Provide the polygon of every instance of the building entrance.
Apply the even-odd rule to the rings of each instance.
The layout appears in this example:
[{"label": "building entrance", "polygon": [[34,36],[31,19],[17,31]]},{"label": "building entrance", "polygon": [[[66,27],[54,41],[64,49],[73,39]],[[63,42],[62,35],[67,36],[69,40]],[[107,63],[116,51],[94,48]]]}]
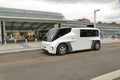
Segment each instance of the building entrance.
[{"label": "building entrance", "polygon": [[45,34],[49,29],[55,27],[53,26],[57,24],[53,23],[42,23],[36,22],[38,23],[34,22],[5,22],[5,34],[4,38],[7,43],[14,42],[16,40],[18,42],[24,42],[25,40],[29,41],[42,40]]}]

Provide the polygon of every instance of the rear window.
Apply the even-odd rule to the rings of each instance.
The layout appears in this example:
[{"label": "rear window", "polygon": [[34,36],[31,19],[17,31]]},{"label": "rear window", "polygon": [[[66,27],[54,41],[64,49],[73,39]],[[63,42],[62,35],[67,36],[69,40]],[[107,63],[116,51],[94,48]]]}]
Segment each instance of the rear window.
[{"label": "rear window", "polygon": [[80,37],[95,37],[99,36],[99,34],[98,30],[80,30]]}]

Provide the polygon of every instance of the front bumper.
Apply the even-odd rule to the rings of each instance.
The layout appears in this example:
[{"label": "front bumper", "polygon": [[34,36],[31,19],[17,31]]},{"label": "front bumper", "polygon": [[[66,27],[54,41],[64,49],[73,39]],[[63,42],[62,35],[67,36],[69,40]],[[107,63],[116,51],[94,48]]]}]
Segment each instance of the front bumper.
[{"label": "front bumper", "polygon": [[55,47],[51,46],[51,44],[46,42],[42,42],[42,44],[41,48],[51,54],[56,54],[56,51]]}]

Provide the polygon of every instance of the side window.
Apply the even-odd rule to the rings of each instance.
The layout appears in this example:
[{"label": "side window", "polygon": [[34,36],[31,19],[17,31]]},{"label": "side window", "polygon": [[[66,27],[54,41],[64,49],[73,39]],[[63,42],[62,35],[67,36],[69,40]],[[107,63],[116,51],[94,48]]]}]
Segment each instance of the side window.
[{"label": "side window", "polygon": [[100,36],[99,35],[99,34],[98,30],[91,30],[92,37]]},{"label": "side window", "polygon": [[99,34],[98,30],[80,30],[80,37],[94,37],[99,36]]},{"label": "side window", "polygon": [[62,36],[70,32],[72,30],[70,28],[66,28],[64,29],[60,29],[58,33],[58,34]]},{"label": "side window", "polygon": [[71,28],[65,28],[63,29],[59,29],[56,35],[54,40],[70,32],[71,30]]},{"label": "side window", "polygon": [[80,37],[88,37],[88,31],[86,30],[80,30]]}]

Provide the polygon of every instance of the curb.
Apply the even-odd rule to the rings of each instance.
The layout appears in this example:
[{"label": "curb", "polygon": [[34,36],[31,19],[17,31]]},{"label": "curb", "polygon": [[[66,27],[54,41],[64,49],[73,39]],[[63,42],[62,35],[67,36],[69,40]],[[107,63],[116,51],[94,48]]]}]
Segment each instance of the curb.
[{"label": "curb", "polygon": [[40,48],[33,48],[23,49],[13,50],[9,50],[1,52],[0,51],[0,55],[4,55],[11,54],[15,54],[21,52],[31,51],[40,50],[42,48],[38,47]]},{"label": "curb", "polygon": [[[30,51],[41,50],[41,47],[34,47],[32,48],[28,48],[24,49],[22,48],[10,50],[6,50],[0,51],[0,55],[13,54],[21,52]],[[101,42],[101,44],[107,44],[116,43],[120,43],[118,42]]]}]

